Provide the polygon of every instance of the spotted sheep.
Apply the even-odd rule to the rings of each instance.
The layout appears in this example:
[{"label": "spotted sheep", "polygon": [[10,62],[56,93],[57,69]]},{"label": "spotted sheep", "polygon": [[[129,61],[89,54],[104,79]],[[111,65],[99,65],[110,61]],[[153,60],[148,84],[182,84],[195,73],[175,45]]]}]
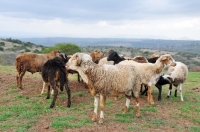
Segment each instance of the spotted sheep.
[{"label": "spotted sheep", "polygon": [[169,67],[166,75],[162,75],[160,80],[157,82],[156,87],[159,87],[157,88],[162,89],[162,85],[169,84],[170,84],[169,88],[168,95],[167,97],[169,98],[171,94],[172,86],[173,84],[176,87],[174,96],[177,97],[177,89],[179,85],[179,88],[181,101],[184,101],[182,93],[182,86],[184,82],[185,82],[188,75],[188,69],[186,65],[184,63],[180,62],[176,62],[176,66],[171,66]]}]

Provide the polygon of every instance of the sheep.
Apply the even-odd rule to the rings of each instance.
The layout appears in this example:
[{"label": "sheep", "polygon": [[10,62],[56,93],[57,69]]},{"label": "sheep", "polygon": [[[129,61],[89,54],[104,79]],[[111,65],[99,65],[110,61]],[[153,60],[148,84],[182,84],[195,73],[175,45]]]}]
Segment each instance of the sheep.
[{"label": "sheep", "polygon": [[124,57],[120,57],[117,52],[116,52],[112,50],[111,52],[110,50],[108,57],[107,56],[107,61],[114,61],[114,65],[117,64],[122,61],[126,59]]},{"label": "sheep", "polygon": [[55,57],[57,53],[61,53],[60,52],[59,50],[53,50],[53,51],[47,54],[38,54],[30,52],[24,53],[21,54],[17,56],[15,61],[15,65],[17,72],[16,78],[17,82],[17,87],[22,90],[22,79],[26,72],[27,71],[32,73],[32,74],[37,72],[41,72],[41,69],[44,64],[46,61]]},{"label": "sheep", "polygon": [[[91,53],[87,52],[83,52],[91,56],[93,61],[93,63],[94,61],[97,65],[101,59],[102,59],[103,55],[100,50],[97,49],[93,50]],[[77,73],[78,75],[78,82],[84,82],[82,81],[81,80],[80,75],[76,72],[78,71],[68,70],[68,72],[72,74]]]},{"label": "sheep", "polygon": [[100,116],[99,123],[103,123],[104,119],[104,109],[106,98],[106,96],[110,94],[114,96],[118,95],[119,94],[125,94],[126,98],[126,103],[124,111],[126,113],[128,110],[132,93],[133,92],[135,98],[136,104],[136,116],[140,116],[139,97],[140,86],[142,81],[141,74],[137,68],[133,66],[117,65],[105,65],[107,64],[101,65],[95,64],[92,60],[92,59],[89,55],[82,53],[76,53],[70,59],[67,64],[68,69],[70,69],[78,71],[80,75],[86,83],[87,83],[90,90],[91,95],[94,96],[94,112],[92,120],[96,122],[97,118],[98,104],[100,99]]},{"label": "sheep", "polygon": [[152,95],[152,91],[151,86],[156,84],[160,76],[160,75],[165,67],[167,66],[174,65],[172,66],[176,65],[176,64],[173,58],[169,54],[165,54],[165,55],[160,56],[157,60],[155,64],[151,63],[140,63],[133,61],[128,61],[126,60],[119,63],[121,65],[132,65],[137,67],[142,73],[143,78],[144,82],[141,84],[145,84],[148,88],[148,95],[147,99],[148,103],[153,104],[155,104],[154,103]]},{"label": "sheep", "polygon": [[[183,99],[182,90],[182,86],[186,79],[188,74],[188,69],[186,65],[181,62],[176,62],[176,66],[170,66],[168,70],[166,75],[162,76],[162,79],[159,79],[163,81],[162,82],[160,81],[161,82],[158,81],[156,85],[157,88],[162,90],[162,85],[169,84],[170,84],[169,89],[168,95],[167,97],[169,98],[171,94],[172,86],[173,84],[176,87],[174,96],[177,97],[177,89],[179,85],[180,87],[180,95],[181,101],[185,101]],[[160,94],[160,98],[161,100],[161,96]]]},{"label": "sheep", "polygon": [[90,53],[90,56],[92,57],[93,63],[94,61],[97,65],[99,61],[99,60],[103,58],[103,55],[101,51],[96,49],[94,50]]},{"label": "sheep", "polygon": [[60,90],[63,91],[63,87],[65,87],[66,90],[68,95],[68,102],[67,107],[70,107],[71,103],[71,94],[70,89],[68,85],[68,80],[67,73],[65,65],[68,60],[66,54],[60,53],[59,55],[54,58],[47,61],[43,66],[41,71],[43,80],[48,87],[48,91],[46,99],[49,99],[50,97],[50,85],[53,89],[54,93],[54,97],[52,102],[50,106],[50,108],[53,108],[55,104],[56,98],[57,100],[58,91],[57,86],[60,86]]}]

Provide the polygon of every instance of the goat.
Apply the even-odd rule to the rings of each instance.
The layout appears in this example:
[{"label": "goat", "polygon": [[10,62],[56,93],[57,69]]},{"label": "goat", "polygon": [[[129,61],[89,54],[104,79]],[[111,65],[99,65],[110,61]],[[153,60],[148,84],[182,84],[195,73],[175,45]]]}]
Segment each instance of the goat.
[{"label": "goat", "polygon": [[68,78],[67,73],[68,75],[65,65],[67,63],[68,59],[66,55],[67,54],[60,53],[59,56],[57,56],[54,58],[47,61],[42,68],[42,76],[43,80],[48,87],[48,91],[46,99],[49,99],[50,97],[50,85],[53,89],[54,93],[54,97],[52,102],[50,106],[50,108],[53,108],[55,104],[56,98],[57,100],[58,91],[57,86],[60,86],[60,90],[63,91],[63,87],[65,87],[66,90],[68,95],[68,102],[67,107],[70,107],[71,103],[71,94],[70,89],[68,85]]}]

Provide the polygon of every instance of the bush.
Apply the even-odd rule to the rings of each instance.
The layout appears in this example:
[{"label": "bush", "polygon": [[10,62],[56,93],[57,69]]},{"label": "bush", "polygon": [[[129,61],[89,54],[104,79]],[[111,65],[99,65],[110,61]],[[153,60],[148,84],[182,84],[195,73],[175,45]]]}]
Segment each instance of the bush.
[{"label": "bush", "polygon": [[56,45],[52,47],[46,48],[43,50],[42,49],[42,53],[48,53],[54,50],[55,49],[60,50],[62,52],[68,54],[66,55],[71,55],[77,52],[80,52],[81,51],[79,47],[75,44],[69,43],[60,43],[56,44]]},{"label": "bush", "polygon": [[5,43],[4,42],[0,42],[0,46],[5,46]]},{"label": "bush", "polygon": [[4,51],[4,48],[0,46],[0,51]]}]

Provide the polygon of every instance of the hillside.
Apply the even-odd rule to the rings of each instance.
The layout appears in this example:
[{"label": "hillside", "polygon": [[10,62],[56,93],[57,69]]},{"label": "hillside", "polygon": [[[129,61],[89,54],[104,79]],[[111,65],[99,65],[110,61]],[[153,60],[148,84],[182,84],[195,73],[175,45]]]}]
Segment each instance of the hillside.
[{"label": "hillside", "polygon": [[162,50],[186,52],[196,54],[200,54],[200,40],[174,40],[154,39],[149,39],[129,38],[77,38],[59,37],[51,37],[47,38],[21,38],[21,40],[26,41],[32,42],[38,44],[46,46],[52,46],[56,44],[57,43],[64,43],[62,42],[68,43],[68,42],[76,44],[81,47],[90,46],[119,46],[137,48],[147,48],[151,49]]},{"label": "hillside", "polygon": [[15,59],[18,54],[25,52],[33,52],[38,53],[45,47],[41,45],[37,45],[30,42],[24,42],[20,41],[18,42],[17,40],[18,43],[15,42],[15,40],[10,40],[0,39],[0,64],[3,65],[13,65]]},{"label": "hillside", "polygon": [[[182,44],[184,45],[181,51],[177,50],[178,46],[171,47],[165,48],[162,50],[155,48],[143,48],[129,47],[117,45],[109,46],[104,45],[98,46],[80,46],[82,52],[90,52],[94,50],[94,49],[98,49],[102,51],[101,52],[105,53],[108,50],[112,49],[116,51],[120,54],[122,54],[125,56],[133,57],[138,56],[144,56],[148,58],[149,57],[153,54],[155,53],[160,54],[171,54],[176,61],[180,61],[188,65],[189,70],[192,71],[200,71],[200,54],[185,52],[185,50],[188,51],[190,51],[186,49],[187,45],[188,44]],[[6,44],[2,46],[3,50],[4,51],[0,51],[0,64],[3,65],[13,65],[15,60],[16,56],[22,52],[27,52],[29,51],[38,53],[46,46],[38,45],[34,44],[30,42],[24,42],[20,41],[20,45],[19,43],[9,42],[8,40],[4,40],[0,39],[0,43],[2,44],[2,42]],[[198,45],[195,46],[190,46],[190,49],[194,48],[197,52],[200,50],[200,48],[197,48]]]}]

